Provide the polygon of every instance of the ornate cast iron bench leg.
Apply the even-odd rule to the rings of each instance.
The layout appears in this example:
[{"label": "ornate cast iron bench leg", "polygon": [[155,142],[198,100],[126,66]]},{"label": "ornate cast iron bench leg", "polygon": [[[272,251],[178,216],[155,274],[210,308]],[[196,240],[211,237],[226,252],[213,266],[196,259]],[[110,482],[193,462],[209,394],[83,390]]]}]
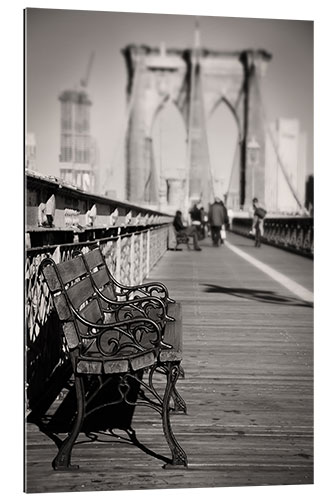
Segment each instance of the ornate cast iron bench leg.
[{"label": "ornate cast iron bench leg", "polygon": [[180,395],[176,389],[174,387],[171,397],[173,399],[174,405],[171,409],[172,412],[175,413],[182,413],[187,414],[187,408],[186,404],[184,400]]},{"label": "ornate cast iron bench leg", "polygon": [[81,429],[85,414],[85,396],[84,385],[82,377],[75,376],[75,385],[77,404],[77,413],[74,425],[68,436],[62,443],[57,454],[52,463],[53,468],[56,470],[66,470],[75,469],[79,468],[79,466],[71,464],[71,455],[72,449]]},{"label": "ornate cast iron bench leg", "polygon": [[165,464],[164,468],[179,466],[186,467],[188,463],[186,454],[177,441],[172,430],[170,420],[170,411],[172,411],[170,407],[170,398],[175,395],[175,387],[180,371],[180,362],[168,362],[166,366],[167,370],[167,382],[162,405],[162,421],[164,434],[172,455],[171,463]]},{"label": "ornate cast iron bench leg", "polygon": [[[176,388],[174,388],[173,392],[171,397],[172,397],[174,403],[174,407],[172,409],[173,413],[182,413],[187,414],[187,407],[186,403],[182,397],[180,395]],[[184,378],[185,378],[185,373],[183,368],[180,364],[179,367],[179,377]]]}]

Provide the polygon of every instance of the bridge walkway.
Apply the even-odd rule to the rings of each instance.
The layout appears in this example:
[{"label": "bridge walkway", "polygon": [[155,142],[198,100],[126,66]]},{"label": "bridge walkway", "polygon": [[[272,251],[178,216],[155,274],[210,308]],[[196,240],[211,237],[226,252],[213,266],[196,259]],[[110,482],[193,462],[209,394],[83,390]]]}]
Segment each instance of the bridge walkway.
[{"label": "bridge walkway", "polygon": [[[28,431],[28,492],[163,488],[219,487],[262,485],[313,484],[313,305],[311,301],[313,285],[313,261],[266,245],[257,250],[251,240],[231,234],[225,247],[214,248],[208,239],[201,242],[202,252],[188,251],[184,245],[181,252],[167,252],[154,269],[149,278],[163,281],[168,287],[172,296],[183,304],[184,362],[185,378],[178,381],[178,388],[188,405],[188,415],[173,415],[173,430],[189,459],[189,469],[161,469],[161,462],[129,444],[115,440],[110,443],[78,444],[73,451],[73,462],[83,464],[79,470],[64,474],[51,470],[50,466],[55,450],[53,443],[33,427]],[[133,425],[144,444],[167,455],[158,417],[149,409],[140,408],[135,413]],[[274,269],[275,273],[267,274],[270,269],[259,270],[247,256]],[[281,275],[289,279],[281,282]]]}]

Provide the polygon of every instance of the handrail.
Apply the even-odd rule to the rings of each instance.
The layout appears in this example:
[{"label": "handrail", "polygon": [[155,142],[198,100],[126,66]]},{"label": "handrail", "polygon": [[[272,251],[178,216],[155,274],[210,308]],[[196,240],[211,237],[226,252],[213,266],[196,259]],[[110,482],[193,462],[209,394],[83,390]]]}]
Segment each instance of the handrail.
[{"label": "handrail", "polygon": [[[291,251],[307,257],[313,258],[314,252],[314,231],[313,218],[309,217],[297,217],[285,216],[281,217],[267,216],[264,220],[264,232],[262,238],[264,243]],[[235,233],[244,236],[250,237],[249,232],[252,226],[252,217],[232,217],[230,225],[230,230]]]}]

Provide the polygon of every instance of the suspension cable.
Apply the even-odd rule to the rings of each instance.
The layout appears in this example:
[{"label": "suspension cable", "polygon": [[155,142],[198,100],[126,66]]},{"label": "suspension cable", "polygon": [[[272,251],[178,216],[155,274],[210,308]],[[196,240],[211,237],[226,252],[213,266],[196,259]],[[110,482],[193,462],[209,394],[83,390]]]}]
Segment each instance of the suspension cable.
[{"label": "suspension cable", "polygon": [[236,169],[236,164],[239,168],[239,161],[235,161],[238,160],[238,155],[240,140],[239,142],[239,137],[238,135],[237,140],[235,146],[235,148],[233,158],[231,171],[229,177],[228,188],[226,194],[228,199],[232,184],[233,183]]},{"label": "suspension cable", "polygon": [[191,60],[190,86],[189,93],[189,99],[188,122],[187,143],[186,160],[187,158],[186,165],[185,188],[185,201],[184,205],[185,212],[184,216],[188,219],[189,203],[190,173],[191,162],[192,144],[192,122],[193,110],[194,88],[194,80],[196,68],[197,61],[195,53],[194,60],[195,61]]},{"label": "suspension cable", "polygon": [[213,169],[210,154],[208,142],[207,131],[207,121],[206,110],[204,104],[204,97],[203,80],[202,75],[200,70],[199,75],[200,81],[200,85],[198,85],[200,104],[200,109],[202,113],[203,127],[203,132],[206,151],[208,157],[209,169],[209,173],[210,189],[214,200],[216,195],[215,190]]},{"label": "suspension cable", "polygon": [[140,61],[139,61],[134,69],[133,82],[132,89],[125,113],[124,118],[118,131],[118,135],[114,151],[111,162],[111,167],[107,170],[106,177],[106,183],[107,185],[109,174],[111,173],[114,166],[118,166],[118,162],[122,145],[124,145],[123,141],[125,140],[127,132],[130,119],[135,101],[136,96],[136,92],[138,84],[139,69]]},{"label": "suspension cable", "polygon": [[281,169],[288,186],[292,193],[298,205],[303,212],[307,213],[306,209],[300,200],[296,191],[296,190],[292,184],[283,162],[280,154],[279,149],[272,132],[270,127],[268,126],[268,122],[265,110],[257,77],[255,75],[254,80],[259,99],[261,113],[263,118],[265,129],[268,133],[270,139],[279,165]]}]

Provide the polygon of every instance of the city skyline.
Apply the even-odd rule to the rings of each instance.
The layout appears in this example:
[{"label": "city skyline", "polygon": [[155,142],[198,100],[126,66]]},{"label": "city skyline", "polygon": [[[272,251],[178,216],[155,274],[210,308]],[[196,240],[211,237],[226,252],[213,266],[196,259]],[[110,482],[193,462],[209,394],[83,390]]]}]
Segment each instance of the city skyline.
[{"label": "city skyline", "polygon": [[[28,9],[27,40],[27,131],[35,134],[37,146],[37,167],[42,173],[59,176],[60,108],[58,98],[61,92],[67,89],[78,87],[80,80],[85,74],[91,51],[96,52],[87,90],[92,101],[91,120],[91,134],[96,139],[99,150],[101,175],[116,165],[114,161],[121,138],[119,129],[126,109],[126,88],[127,80],[126,69],[121,50],[130,43],[158,47],[163,42],[167,48],[191,48],[193,43],[195,16],[172,15]],[[273,59],[269,64],[262,88],[267,117],[271,121],[281,117],[298,119],[308,138],[307,163],[306,175],[313,173],[313,23],[309,21],[298,21],[213,17],[200,16],[199,20],[202,47],[217,50],[242,50],[248,48],[262,48],[272,53]],[[225,119],[223,112],[218,110],[223,117],[217,122],[215,143],[221,142],[219,134],[223,133],[225,154],[231,157],[235,146],[226,140],[226,123],[231,130],[232,122]],[[114,177],[119,179],[122,173],[116,171]],[[223,176],[228,178],[228,172]]]}]

